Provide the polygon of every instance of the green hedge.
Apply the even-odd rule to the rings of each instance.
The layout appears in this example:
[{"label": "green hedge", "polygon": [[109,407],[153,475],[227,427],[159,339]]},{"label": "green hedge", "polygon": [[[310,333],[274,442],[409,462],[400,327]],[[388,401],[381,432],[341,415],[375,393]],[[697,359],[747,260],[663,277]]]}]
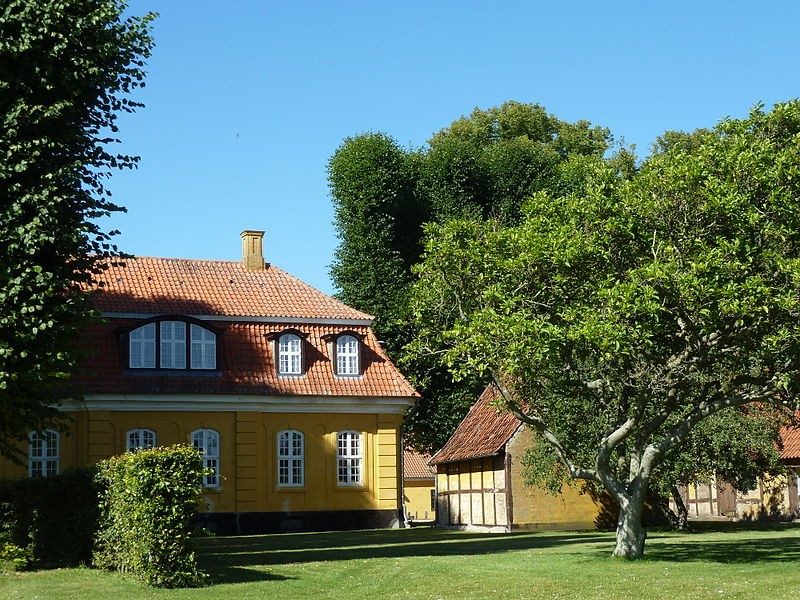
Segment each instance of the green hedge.
[{"label": "green hedge", "polygon": [[180,445],[138,451],[109,459],[100,463],[98,478],[105,486],[100,503],[102,513],[93,564],[98,567],[131,574],[150,585],[161,587],[195,587],[203,584],[206,576],[199,569],[189,543],[191,520],[198,508],[202,497],[201,478],[205,473],[200,454],[190,446]]},{"label": "green hedge", "polygon": [[94,466],[66,471],[60,475],[44,478],[30,479],[0,480],[0,547],[7,543],[29,550],[37,566],[71,566],[90,562],[99,513],[98,508],[99,487],[95,480],[96,470]]}]

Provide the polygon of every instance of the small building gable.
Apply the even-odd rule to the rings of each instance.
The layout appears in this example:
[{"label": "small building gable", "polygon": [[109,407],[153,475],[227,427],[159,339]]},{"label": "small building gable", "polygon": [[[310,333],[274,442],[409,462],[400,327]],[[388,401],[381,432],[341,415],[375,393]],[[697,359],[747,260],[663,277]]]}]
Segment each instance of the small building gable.
[{"label": "small building gable", "polygon": [[510,413],[499,410],[493,403],[500,398],[499,391],[493,386],[489,384],[443,448],[432,457],[430,464],[434,465],[449,462],[496,455],[501,452],[508,441],[514,434],[520,426],[520,422]]}]

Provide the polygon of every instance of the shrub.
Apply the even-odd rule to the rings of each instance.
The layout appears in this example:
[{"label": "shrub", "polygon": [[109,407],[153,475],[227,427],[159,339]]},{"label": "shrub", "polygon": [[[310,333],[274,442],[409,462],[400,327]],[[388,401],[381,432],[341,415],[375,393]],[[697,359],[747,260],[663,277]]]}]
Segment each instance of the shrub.
[{"label": "shrub", "polygon": [[206,575],[199,570],[189,543],[191,519],[198,508],[202,496],[201,477],[206,474],[200,454],[190,446],[176,445],[132,452],[101,462],[98,477],[106,486],[100,504],[102,513],[93,564],[99,567],[131,574],[148,584],[159,587],[195,587],[203,584]]},{"label": "shrub", "polygon": [[60,475],[44,478],[30,479],[0,480],[0,546],[5,543],[30,550],[30,558],[45,566],[72,566],[89,562],[97,529],[99,487],[95,480],[96,470],[94,466],[66,471]]},{"label": "shrub", "polygon": [[0,544],[0,568],[4,571],[21,571],[26,569],[32,560],[32,553],[29,547],[24,548],[8,542]]}]

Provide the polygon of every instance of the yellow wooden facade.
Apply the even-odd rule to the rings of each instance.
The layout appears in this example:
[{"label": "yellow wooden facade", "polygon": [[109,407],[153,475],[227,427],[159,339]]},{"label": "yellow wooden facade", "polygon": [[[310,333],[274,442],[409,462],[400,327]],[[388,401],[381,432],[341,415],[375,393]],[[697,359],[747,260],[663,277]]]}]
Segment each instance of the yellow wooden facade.
[{"label": "yellow wooden facade", "polygon": [[523,530],[562,530],[595,529],[595,520],[604,509],[592,495],[582,493],[576,488],[566,486],[560,495],[555,496],[544,490],[527,486],[523,477],[521,459],[533,442],[531,430],[521,427],[508,441],[503,451],[489,456],[437,464],[437,523],[440,527],[473,530],[498,531]]}]

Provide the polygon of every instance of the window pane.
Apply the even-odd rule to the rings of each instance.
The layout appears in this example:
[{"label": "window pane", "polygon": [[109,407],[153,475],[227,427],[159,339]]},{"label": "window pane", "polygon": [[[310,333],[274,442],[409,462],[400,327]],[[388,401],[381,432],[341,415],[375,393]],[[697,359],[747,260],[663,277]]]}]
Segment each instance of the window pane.
[{"label": "window pane", "polygon": [[129,337],[129,368],[155,368],[155,323],[151,323],[130,331]]},{"label": "window pane", "polygon": [[179,321],[162,321],[160,324],[160,350],[161,352],[160,365],[163,368],[186,369],[186,323]]},{"label": "window pane", "polygon": [[301,340],[297,335],[291,334],[284,334],[279,338],[278,347],[278,367],[279,373],[288,374],[302,374],[301,357]]}]

